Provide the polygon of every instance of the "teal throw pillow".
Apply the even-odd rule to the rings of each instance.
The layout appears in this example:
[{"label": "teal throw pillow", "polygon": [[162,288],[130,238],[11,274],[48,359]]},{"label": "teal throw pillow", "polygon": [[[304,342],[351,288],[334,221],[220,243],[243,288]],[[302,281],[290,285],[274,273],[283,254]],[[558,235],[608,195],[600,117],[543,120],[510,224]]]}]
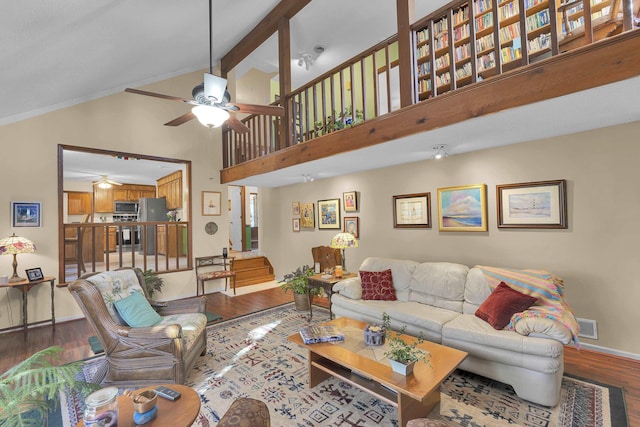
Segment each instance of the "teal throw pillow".
[{"label": "teal throw pillow", "polygon": [[121,318],[131,327],[149,327],[155,325],[161,321],[161,316],[153,309],[144,295],[140,292],[136,292],[121,300],[114,302],[114,306]]}]

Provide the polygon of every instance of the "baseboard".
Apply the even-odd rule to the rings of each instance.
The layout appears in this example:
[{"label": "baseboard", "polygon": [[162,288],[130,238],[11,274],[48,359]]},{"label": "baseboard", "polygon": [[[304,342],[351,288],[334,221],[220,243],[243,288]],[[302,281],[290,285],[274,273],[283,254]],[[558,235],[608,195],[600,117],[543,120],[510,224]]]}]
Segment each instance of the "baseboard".
[{"label": "baseboard", "polygon": [[640,361],[640,354],[633,353],[609,348],[591,344],[585,343],[581,343],[580,346],[581,349],[589,350],[616,356],[631,359]]}]

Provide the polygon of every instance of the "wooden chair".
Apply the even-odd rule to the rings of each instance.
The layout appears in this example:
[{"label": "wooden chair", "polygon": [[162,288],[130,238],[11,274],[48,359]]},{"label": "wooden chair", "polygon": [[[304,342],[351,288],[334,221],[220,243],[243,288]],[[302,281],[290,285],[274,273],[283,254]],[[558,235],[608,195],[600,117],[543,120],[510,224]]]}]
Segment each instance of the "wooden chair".
[{"label": "wooden chair", "polygon": [[[197,282],[197,295],[200,295],[200,288],[202,291],[202,295],[205,295],[204,286],[206,281],[221,279],[225,279],[225,292],[227,289],[228,283],[230,278],[234,294],[236,294],[236,273],[234,270],[234,257],[226,257],[222,255],[214,255],[216,256],[196,257],[195,260],[195,266]],[[201,270],[206,269],[206,271]]]},{"label": "wooden chair", "polygon": [[[77,227],[77,231],[74,236],[65,236],[64,241],[65,247],[65,251],[68,244],[75,248],[75,256],[71,260],[69,257],[69,260],[74,262],[77,266],[77,277],[86,272],[84,261],[83,246],[84,233],[85,227]],[[83,224],[89,223],[92,216],[91,214],[84,214],[81,220],[82,225]]]},{"label": "wooden chair", "polygon": [[320,268],[322,272],[326,269],[333,269],[337,265],[342,265],[342,257],[339,249],[335,249],[328,246],[318,246],[311,249],[314,263],[319,262],[320,264]]}]

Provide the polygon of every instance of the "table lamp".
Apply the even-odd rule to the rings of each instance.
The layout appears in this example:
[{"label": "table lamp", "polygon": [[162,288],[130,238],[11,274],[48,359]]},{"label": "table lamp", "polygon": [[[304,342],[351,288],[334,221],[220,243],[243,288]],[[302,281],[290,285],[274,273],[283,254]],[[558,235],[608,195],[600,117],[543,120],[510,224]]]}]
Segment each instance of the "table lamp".
[{"label": "table lamp", "polygon": [[36,252],[36,245],[27,238],[16,236],[14,232],[13,235],[0,240],[0,255],[5,255],[9,254],[13,255],[13,274],[9,281],[11,283],[27,280],[18,276],[17,271],[17,263],[16,254],[31,253]]},{"label": "table lamp", "polygon": [[333,237],[330,246],[332,248],[337,248],[342,250],[342,266],[345,274],[347,272],[346,268],[345,251],[346,248],[357,248],[359,245],[356,239],[353,234],[345,232],[340,232]]}]

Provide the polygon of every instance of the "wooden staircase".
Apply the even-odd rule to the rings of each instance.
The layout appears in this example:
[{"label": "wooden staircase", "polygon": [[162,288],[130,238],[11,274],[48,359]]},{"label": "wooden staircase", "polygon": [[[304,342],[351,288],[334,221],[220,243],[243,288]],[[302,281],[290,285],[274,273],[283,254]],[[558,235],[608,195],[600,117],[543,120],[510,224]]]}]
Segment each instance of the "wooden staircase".
[{"label": "wooden staircase", "polygon": [[236,287],[240,287],[267,282],[275,280],[274,270],[269,260],[263,256],[255,256],[257,257],[245,258],[235,258],[234,263],[234,270],[236,273]]}]

